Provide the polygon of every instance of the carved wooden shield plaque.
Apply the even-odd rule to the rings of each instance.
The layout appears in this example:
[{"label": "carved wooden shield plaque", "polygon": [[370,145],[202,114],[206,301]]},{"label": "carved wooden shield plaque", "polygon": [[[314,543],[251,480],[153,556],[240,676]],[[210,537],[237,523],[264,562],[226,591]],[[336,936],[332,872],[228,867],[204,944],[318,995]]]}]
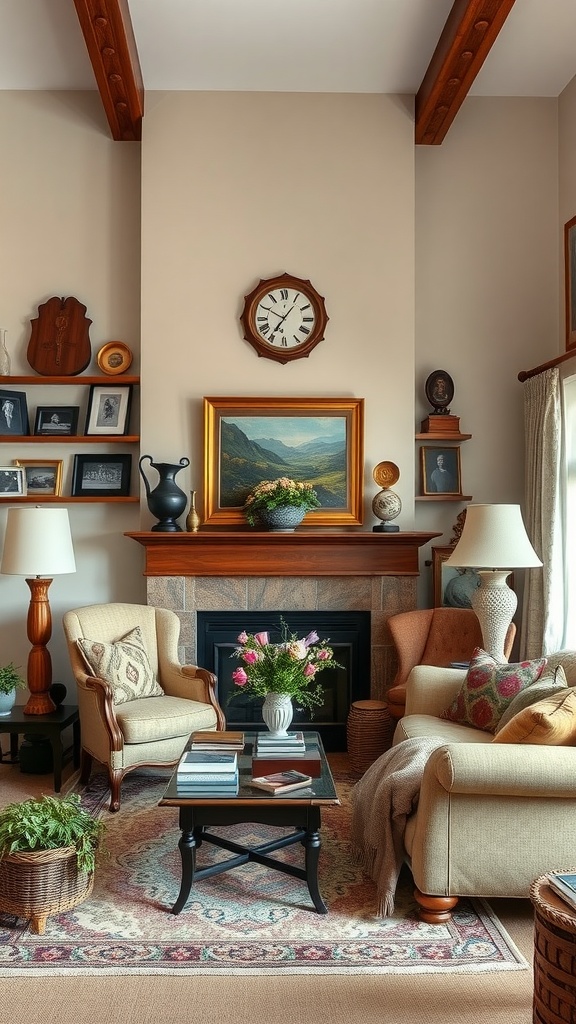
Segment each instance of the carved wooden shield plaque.
[{"label": "carved wooden shield plaque", "polygon": [[28,362],[33,369],[41,375],[60,376],[78,375],[89,365],[91,358],[91,346],[89,336],[89,328],[92,321],[86,317],[86,306],[73,297],[62,298],[54,296],[38,307],[38,317],[31,320],[31,335],[27,351]]}]

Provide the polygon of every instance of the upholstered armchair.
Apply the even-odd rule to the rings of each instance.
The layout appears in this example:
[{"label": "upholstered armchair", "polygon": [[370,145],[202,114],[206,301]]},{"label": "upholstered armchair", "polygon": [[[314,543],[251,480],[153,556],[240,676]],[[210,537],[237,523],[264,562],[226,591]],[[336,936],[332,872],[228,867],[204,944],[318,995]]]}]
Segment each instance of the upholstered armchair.
[{"label": "upholstered armchair", "polygon": [[216,698],[216,677],[208,670],[179,663],[178,652],[180,621],[174,611],[135,604],[113,603],[78,608],[64,613],[63,626],[77,688],[81,735],[81,781],[88,782],[94,758],[106,767],[111,791],[110,811],[119,810],[121,783],[126,773],[142,766],[168,766],[176,764],[193,730],[222,730],[226,720]]},{"label": "upholstered armchair", "polygon": [[[399,613],[389,617],[388,624],[398,659],[398,668],[391,687],[387,694],[389,712],[394,719],[401,719],[405,713],[406,681],[412,669],[417,665],[448,667],[454,662],[468,662],[475,647],[483,647],[483,639],[478,618],[473,610],[444,607],[438,607]],[[505,650],[506,659],[510,657],[516,630],[515,624],[511,623],[506,637]]]}]

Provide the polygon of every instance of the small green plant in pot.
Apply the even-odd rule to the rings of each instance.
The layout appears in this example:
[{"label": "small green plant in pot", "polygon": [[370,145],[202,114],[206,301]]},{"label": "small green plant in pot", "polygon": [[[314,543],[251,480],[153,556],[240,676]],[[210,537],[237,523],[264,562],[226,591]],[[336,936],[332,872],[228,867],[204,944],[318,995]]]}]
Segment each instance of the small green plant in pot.
[{"label": "small green plant in pot", "polygon": [[16,667],[11,663],[0,668],[0,716],[8,715],[14,705],[16,698],[16,690],[26,688],[26,683]]},{"label": "small green plant in pot", "polygon": [[62,797],[46,795],[7,805],[0,810],[0,911],[31,919],[33,932],[43,934],[48,916],[71,908],[86,899],[92,890],[96,858],[106,827],[103,821],[81,807],[80,797],[75,793]]}]

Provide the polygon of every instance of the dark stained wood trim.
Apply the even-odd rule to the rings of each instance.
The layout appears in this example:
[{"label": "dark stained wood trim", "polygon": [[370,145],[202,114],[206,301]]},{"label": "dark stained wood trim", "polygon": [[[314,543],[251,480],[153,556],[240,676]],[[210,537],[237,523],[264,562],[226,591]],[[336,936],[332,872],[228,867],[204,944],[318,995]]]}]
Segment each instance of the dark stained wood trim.
[{"label": "dark stained wood trim", "polygon": [[243,531],[200,531],[195,533],[129,532],[124,536],[134,539],[146,549],[144,576],[210,576],[217,577],[240,576],[350,576],[419,575],[418,549],[440,534],[428,532],[404,532],[389,533],[353,531],[340,533],[318,530],[298,530],[293,533],[263,533],[247,529]]},{"label": "dark stained wood trim", "polygon": [[523,382],[543,372],[548,369],[558,366],[571,359],[576,359],[576,350],[566,352],[532,369],[518,372],[518,381]]},{"label": "dark stained wood trim", "polygon": [[76,9],[112,135],[115,141],[140,141],[142,136],[142,121],[144,110],[144,85],[127,0],[74,0]]},{"label": "dark stained wood trim", "polygon": [[498,35],[516,0],[456,0],[449,15],[416,97],[415,110],[415,144],[437,145],[442,142]]}]

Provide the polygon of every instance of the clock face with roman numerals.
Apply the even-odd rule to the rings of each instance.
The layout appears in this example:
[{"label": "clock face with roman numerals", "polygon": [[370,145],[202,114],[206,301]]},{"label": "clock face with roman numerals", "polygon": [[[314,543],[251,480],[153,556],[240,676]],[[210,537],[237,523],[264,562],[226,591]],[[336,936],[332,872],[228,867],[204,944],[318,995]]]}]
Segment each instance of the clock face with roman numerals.
[{"label": "clock face with roman numerals", "polygon": [[308,356],[313,348],[323,339],[325,327],[328,320],[323,299],[309,281],[284,274],[274,278],[260,281],[254,290],[246,296],[241,321],[244,328],[244,336],[260,355],[284,363],[294,359]]}]

